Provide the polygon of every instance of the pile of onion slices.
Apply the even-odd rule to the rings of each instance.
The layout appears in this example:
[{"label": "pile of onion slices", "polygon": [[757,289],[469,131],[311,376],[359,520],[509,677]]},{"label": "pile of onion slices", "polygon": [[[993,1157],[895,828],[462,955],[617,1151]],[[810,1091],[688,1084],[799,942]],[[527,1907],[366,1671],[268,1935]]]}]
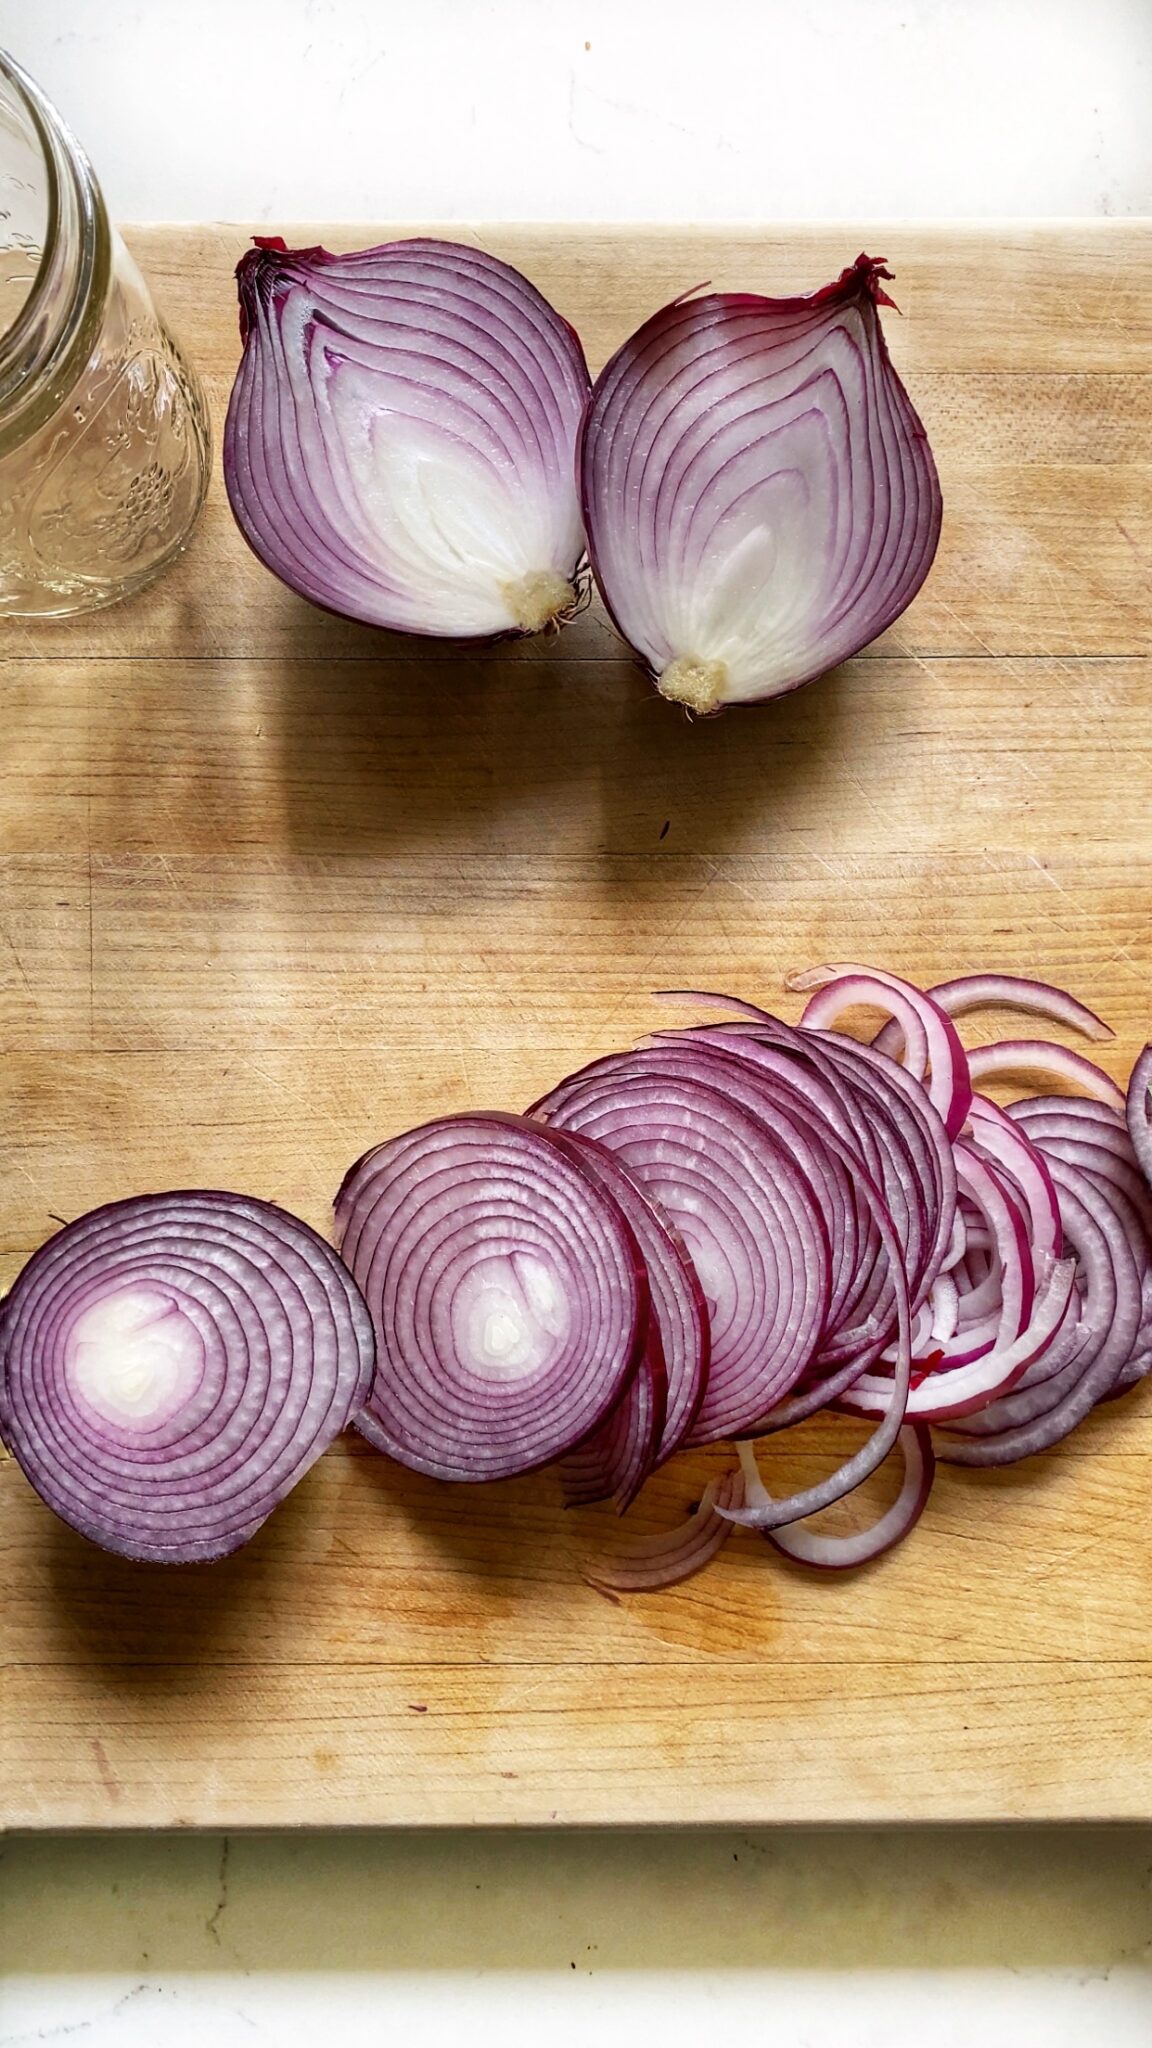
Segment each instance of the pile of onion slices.
[{"label": "pile of onion slices", "polygon": [[[48,1505],[89,1538],[132,1559],[182,1563],[222,1557],[246,1541],[347,1424],[389,1457],[440,1481],[489,1481],[554,1466],[571,1505],[610,1499],[626,1511],[654,1472],[683,1449],[730,1447],[683,1526],[619,1544],[585,1570],[609,1594],[668,1586],[701,1568],[738,1528],[760,1535],[789,1559],[832,1570],[868,1563],[909,1534],[925,1509],[938,1462],[995,1467],[1047,1450],[1152,1370],[1152,1046],[1137,1059],[1126,1093],[1082,1052],[1040,1036],[1002,1038],[966,1050],[957,1021],[1000,1007],[1098,1042],[1111,1030],[1067,992],[1003,974],[966,975],[926,990],[878,968],[835,964],[790,978],[806,1005],[795,1025],[744,999],[696,991],[668,996],[695,1016],[570,1074],[525,1111],[450,1114],[377,1145],[348,1171],[335,1203],[339,1256],[305,1224],[269,1203],[218,1191],[139,1196],[78,1218],[32,1256],[0,1306],[0,1434]],[[835,1469],[790,1494],[769,1490],[760,1445],[792,1426],[829,1413],[859,1418],[866,1437]],[[891,1504],[846,1531],[821,1519],[892,1460]]]},{"label": "pile of onion slices", "polygon": [[[653,1471],[683,1446],[735,1445],[738,1462],[714,1478],[683,1528],[627,1544],[588,1566],[590,1581],[611,1593],[669,1585],[700,1568],[738,1526],[761,1533],[786,1557],[832,1570],[867,1563],[909,1534],[926,1506],[937,1461],[995,1466],[1048,1449],[1152,1367],[1152,1051],[1138,1061],[1129,1096],[1080,1052],[1041,1038],[1008,1038],[966,1051],[955,1020],[1001,1006],[1103,1041],[1109,1027],[1063,990],[1006,975],[965,976],[926,991],[879,969],[838,964],[791,978],[808,1000],[797,1026],[731,996],[677,991],[701,1016],[569,1075],[522,1115],[449,1115],[375,1148],[349,1172],[336,1204],[339,1244],[372,1314],[379,1349],[371,1394],[358,1426],[373,1444],[418,1470],[447,1479],[485,1479],[557,1462],[570,1503],[613,1497],[625,1510]],[[824,1411],[867,1418],[868,1439],[827,1476],[783,1498],[765,1486],[756,1443]],[[901,1469],[894,1501],[871,1523],[831,1534],[819,1518],[892,1457]],[[1041,1085],[1004,1106],[985,1090],[989,1082]],[[870,1010],[887,1020],[869,1042],[844,1029]]]}]

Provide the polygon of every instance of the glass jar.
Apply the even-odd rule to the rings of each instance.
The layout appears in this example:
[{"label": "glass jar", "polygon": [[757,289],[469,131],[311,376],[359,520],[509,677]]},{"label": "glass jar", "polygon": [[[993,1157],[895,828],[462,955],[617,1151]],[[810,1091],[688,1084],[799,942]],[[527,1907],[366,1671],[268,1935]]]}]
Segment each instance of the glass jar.
[{"label": "glass jar", "polygon": [[104,606],[139,590],[183,547],[206,494],[210,449],[208,414],[199,381],[157,315],[144,280],[110,224],[98,184],[81,149],[44,95],[13,60],[0,51],[0,615],[59,616]]}]

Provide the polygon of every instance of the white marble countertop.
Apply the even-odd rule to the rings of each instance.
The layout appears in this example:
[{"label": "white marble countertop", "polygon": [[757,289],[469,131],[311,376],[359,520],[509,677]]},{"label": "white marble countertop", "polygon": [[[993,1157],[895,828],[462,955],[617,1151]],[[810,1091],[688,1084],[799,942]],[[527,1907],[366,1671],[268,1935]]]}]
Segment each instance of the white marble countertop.
[{"label": "white marble countertop", "polygon": [[[210,1836],[9,1839],[0,1857],[0,2045],[75,2039],[89,2048],[342,2044],[526,2039],[540,2029],[559,2048],[606,2027],[672,2048],[741,2028],[771,2048],[1076,2047],[1147,2048],[1152,2036],[1152,1832],[1053,1831],[618,1835]],[[711,219],[1152,213],[1152,7],[1140,0],[782,0],[427,0],[389,7],[363,0],[0,0],[0,35],[54,96],[88,147],[120,219]]]}]

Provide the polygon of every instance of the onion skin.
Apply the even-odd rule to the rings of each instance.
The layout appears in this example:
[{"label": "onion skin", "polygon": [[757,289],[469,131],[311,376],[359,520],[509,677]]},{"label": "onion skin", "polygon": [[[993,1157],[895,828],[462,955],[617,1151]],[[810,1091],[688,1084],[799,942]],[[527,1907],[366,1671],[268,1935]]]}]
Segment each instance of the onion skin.
[{"label": "onion skin", "polygon": [[587,596],[580,515],[573,475],[573,450],[590,380],[578,336],[517,271],[475,248],[419,237],[339,256],[319,247],[289,251],[279,237],[265,237],[242,258],[237,270],[243,355],[231,395],[224,434],[224,473],[233,515],[252,550],[287,586],[328,611],[393,630],[477,643],[542,630],[579,610]]},{"label": "onion skin", "polygon": [[926,434],[889,359],[877,308],[893,304],[880,283],[892,273],[864,254],[833,283],[807,296],[776,299],[733,293],[678,298],[651,318],[614,355],[594,385],[578,443],[578,472],[590,560],[611,620],[666,696],[700,715],[789,693],[850,657],[891,625],[917,593],[931,566],[942,522],[939,482]]},{"label": "onion skin", "polygon": [[134,1561],[179,1564],[218,1560],[241,1547],[361,1408],[370,1390],[375,1345],[366,1306],[334,1252],[308,1225],[268,1202],[220,1191],[179,1191],[116,1202],[73,1221],[31,1257],[0,1307],[0,1430],[32,1485],[60,1517],[99,1546]]}]

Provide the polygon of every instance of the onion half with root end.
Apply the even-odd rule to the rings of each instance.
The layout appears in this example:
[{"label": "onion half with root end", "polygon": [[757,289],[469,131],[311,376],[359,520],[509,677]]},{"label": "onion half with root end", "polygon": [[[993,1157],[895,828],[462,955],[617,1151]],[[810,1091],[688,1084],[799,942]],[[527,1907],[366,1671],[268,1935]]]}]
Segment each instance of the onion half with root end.
[{"label": "onion half with root end", "polygon": [[142,1562],[186,1563],[220,1559],[245,1543],[361,1408],[370,1390],[375,1349],[369,1316],[355,1283],[333,1251],[307,1225],[272,1204],[227,1192],[190,1192],[141,1196],[96,1210],[68,1225],[31,1258],[0,1307],[0,1430],[33,1486],[60,1517],[103,1548]]},{"label": "onion half with root end", "polygon": [[652,674],[662,694],[700,716],[795,690],[859,651],[896,620],[924,583],[942,524],[939,482],[926,433],[890,360],[877,308],[890,305],[883,262],[862,255],[834,283],[807,296],[775,299],[740,292],[681,297],[653,316],[616,352],[594,385],[579,439],[579,478],[589,552],[602,597],[617,629]]},{"label": "onion half with root end", "polygon": [[231,394],[224,435],[224,474],[233,513],[253,552],[284,582],[322,608],[401,632],[471,640],[538,632],[579,608],[584,541],[573,471],[575,440],[591,381],[576,333],[518,271],[477,249],[421,237],[341,255],[317,247],[289,251],[278,238],[258,238],[237,269],[244,353]]}]

